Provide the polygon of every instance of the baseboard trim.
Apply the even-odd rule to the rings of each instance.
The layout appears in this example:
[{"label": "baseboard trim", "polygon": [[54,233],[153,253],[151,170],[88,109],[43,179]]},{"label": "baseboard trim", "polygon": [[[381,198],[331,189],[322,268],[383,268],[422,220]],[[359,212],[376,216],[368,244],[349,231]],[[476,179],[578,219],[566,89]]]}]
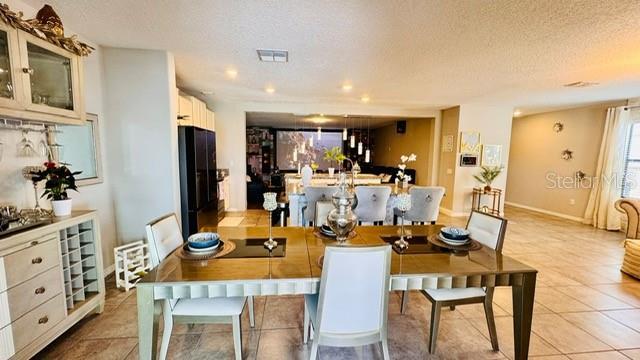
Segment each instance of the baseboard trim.
[{"label": "baseboard trim", "polygon": [[115,272],[115,263],[111,265],[104,268],[104,277],[106,277],[110,275]]},{"label": "baseboard trim", "polygon": [[543,209],[533,207],[521,204],[505,201],[505,205],[511,206],[532,211],[545,214],[570,220],[578,222],[583,222],[584,218],[580,217],[573,216],[561,213]]},{"label": "baseboard trim", "polygon": [[451,217],[465,217],[469,214],[465,213],[453,212],[452,210],[442,207],[440,207],[439,210],[444,214]]}]

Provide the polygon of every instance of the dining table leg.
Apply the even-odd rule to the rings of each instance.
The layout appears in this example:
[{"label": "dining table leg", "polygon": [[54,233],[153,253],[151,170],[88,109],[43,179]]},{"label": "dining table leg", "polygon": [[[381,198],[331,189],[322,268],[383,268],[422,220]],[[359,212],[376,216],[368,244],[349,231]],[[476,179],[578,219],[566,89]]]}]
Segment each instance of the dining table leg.
[{"label": "dining table leg", "polygon": [[138,286],[136,290],[137,294],[138,324],[138,337],[139,359],[151,360],[157,358],[157,340],[160,314],[162,310],[161,301],[154,300],[154,286]]},{"label": "dining table leg", "polygon": [[523,273],[522,284],[514,285],[512,289],[513,309],[514,339],[514,356],[516,360],[528,359],[528,355],[531,331],[535,291],[536,273]]}]

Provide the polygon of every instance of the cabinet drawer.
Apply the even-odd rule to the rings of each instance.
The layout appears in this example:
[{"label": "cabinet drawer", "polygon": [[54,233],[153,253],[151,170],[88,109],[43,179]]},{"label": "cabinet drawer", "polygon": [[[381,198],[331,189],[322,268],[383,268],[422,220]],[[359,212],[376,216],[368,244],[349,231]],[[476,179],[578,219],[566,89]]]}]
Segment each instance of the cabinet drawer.
[{"label": "cabinet drawer", "polygon": [[27,280],[59,264],[60,260],[57,237],[47,238],[44,242],[40,241],[38,244],[5,256],[1,260],[4,264],[4,269],[6,281],[6,288],[0,288],[0,291],[3,291]]},{"label": "cabinet drawer", "polygon": [[31,310],[58,294],[62,293],[62,279],[59,266],[55,266],[49,270],[8,290],[6,296],[8,301],[9,315],[10,320],[5,324],[2,323],[4,317],[0,317],[0,328],[6,325],[10,322],[14,321]]},{"label": "cabinet drawer", "polygon": [[23,348],[35,339],[64,319],[65,315],[65,304],[63,294],[59,295],[49,300],[26,314],[10,325],[12,329],[14,347],[16,352]]}]

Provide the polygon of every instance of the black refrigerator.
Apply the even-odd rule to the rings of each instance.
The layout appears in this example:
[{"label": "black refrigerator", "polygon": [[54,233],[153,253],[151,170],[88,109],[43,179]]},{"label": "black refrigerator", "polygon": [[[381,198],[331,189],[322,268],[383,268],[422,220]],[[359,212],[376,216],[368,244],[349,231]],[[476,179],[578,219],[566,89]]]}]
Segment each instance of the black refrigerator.
[{"label": "black refrigerator", "polygon": [[182,228],[183,236],[185,240],[192,234],[199,232],[202,227],[216,227],[218,222],[218,193],[216,159],[216,144],[214,132],[190,126],[178,126],[178,132],[181,208]]}]

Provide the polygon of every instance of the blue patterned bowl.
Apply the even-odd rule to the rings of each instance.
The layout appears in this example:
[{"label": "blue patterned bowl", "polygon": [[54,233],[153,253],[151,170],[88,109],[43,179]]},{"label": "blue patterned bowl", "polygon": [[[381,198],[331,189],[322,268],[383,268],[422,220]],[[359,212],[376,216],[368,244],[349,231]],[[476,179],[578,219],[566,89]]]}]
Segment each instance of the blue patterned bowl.
[{"label": "blue patterned bowl", "polygon": [[469,235],[470,234],[468,230],[462,228],[454,227],[445,227],[441,229],[441,234],[446,238],[453,240],[464,240],[468,239]]},{"label": "blue patterned bowl", "polygon": [[203,249],[213,247],[219,244],[220,238],[217,233],[209,232],[204,232],[202,233],[198,233],[191,235],[188,239],[188,243],[191,248],[198,249]]}]

